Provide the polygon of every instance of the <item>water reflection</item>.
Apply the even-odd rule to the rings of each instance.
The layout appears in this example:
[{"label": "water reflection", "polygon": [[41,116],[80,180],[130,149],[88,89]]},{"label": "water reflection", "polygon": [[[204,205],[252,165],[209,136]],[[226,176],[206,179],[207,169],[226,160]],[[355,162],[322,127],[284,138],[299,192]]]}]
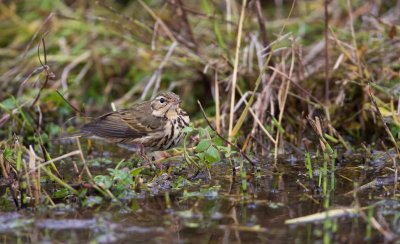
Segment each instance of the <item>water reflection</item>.
[{"label": "water reflection", "polygon": [[[65,242],[70,243],[95,241],[101,243],[117,242],[122,243],[158,243],[162,242],[177,243],[309,243],[320,241],[327,238],[335,242],[364,242],[368,233],[371,241],[384,241],[383,235],[370,227],[360,218],[341,218],[332,220],[328,229],[325,223],[302,224],[293,226],[285,225],[285,220],[325,211],[324,198],[318,186],[318,182],[311,182],[307,177],[306,170],[302,161],[287,163],[283,160],[274,167],[267,163],[261,167],[260,177],[249,177],[248,193],[243,194],[239,178],[231,176],[229,167],[222,163],[213,167],[213,179],[205,185],[194,187],[181,191],[169,193],[168,200],[163,192],[155,196],[145,195],[131,200],[123,206],[111,203],[91,208],[58,208],[34,211],[5,212],[0,215],[0,234],[3,243],[23,242]],[[371,168],[352,165],[349,160],[336,168],[335,190],[329,192],[329,207],[354,206],[355,202],[354,194],[345,194],[354,189],[354,182],[366,183],[377,177],[377,171]],[[390,200],[390,204],[377,205],[374,213],[393,230],[399,229],[399,198]],[[373,188],[357,192],[357,203],[364,207],[387,198],[379,189]]]}]

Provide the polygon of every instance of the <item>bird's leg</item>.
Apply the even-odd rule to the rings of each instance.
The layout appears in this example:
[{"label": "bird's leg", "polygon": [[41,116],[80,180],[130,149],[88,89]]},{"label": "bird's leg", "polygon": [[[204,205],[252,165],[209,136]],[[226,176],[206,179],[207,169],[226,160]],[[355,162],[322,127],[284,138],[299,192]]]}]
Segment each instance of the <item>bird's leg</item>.
[{"label": "bird's leg", "polygon": [[163,170],[165,168],[163,164],[161,163],[164,159],[168,158],[166,157],[164,152],[154,152],[154,156],[152,157],[152,161],[155,162],[156,167],[161,170]]},{"label": "bird's leg", "polygon": [[148,157],[145,155],[145,151],[144,146],[142,143],[137,143],[135,144],[139,147],[138,149],[139,155],[143,157]]},{"label": "bird's leg", "polygon": [[[139,143],[138,142],[139,149],[138,151],[140,156],[146,160],[150,165],[152,169],[159,168],[157,169],[163,170],[164,167],[158,159],[157,161],[154,155],[151,160],[145,153],[145,150],[143,144]],[[155,163],[155,164],[153,163],[154,161]]]},{"label": "bird's leg", "polygon": [[152,166],[153,166],[151,159],[147,157],[147,155],[145,153],[145,149],[143,144],[141,143],[134,143],[138,146],[138,150],[139,156],[140,156],[149,164]]},{"label": "bird's leg", "polygon": [[[121,144],[119,144],[120,146],[132,151],[135,151],[140,157],[144,159],[146,167],[148,164],[152,170],[155,170],[157,168],[161,170],[163,169],[163,165],[157,160],[153,157],[153,160],[148,157],[145,152],[145,148],[143,144],[138,142],[136,142],[129,145]],[[156,164],[153,163],[156,162]],[[140,164],[139,162],[139,164],[138,167]]]},{"label": "bird's leg", "polygon": [[118,144],[118,145],[131,151],[133,151],[135,152],[142,158],[150,165],[152,165],[152,161],[149,159],[145,153],[145,149],[143,144],[138,142],[135,142],[128,145],[126,144]]}]

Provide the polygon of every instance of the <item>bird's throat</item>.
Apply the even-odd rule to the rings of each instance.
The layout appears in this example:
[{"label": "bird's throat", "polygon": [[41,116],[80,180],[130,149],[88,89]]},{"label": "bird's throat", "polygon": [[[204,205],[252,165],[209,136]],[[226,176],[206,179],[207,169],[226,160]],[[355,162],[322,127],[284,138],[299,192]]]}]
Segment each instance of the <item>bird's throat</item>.
[{"label": "bird's throat", "polygon": [[152,113],[152,115],[158,117],[165,117],[169,120],[172,120],[177,118],[178,116],[178,112],[179,108],[177,108],[174,106],[167,106],[169,107],[160,108],[162,109],[154,110]]}]

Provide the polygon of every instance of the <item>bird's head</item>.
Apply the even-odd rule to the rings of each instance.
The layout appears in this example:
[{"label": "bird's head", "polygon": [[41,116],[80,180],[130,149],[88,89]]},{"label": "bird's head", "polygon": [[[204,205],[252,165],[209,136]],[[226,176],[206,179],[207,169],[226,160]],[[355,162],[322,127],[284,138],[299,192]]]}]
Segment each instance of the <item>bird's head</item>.
[{"label": "bird's head", "polygon": [[176,94],[172,92],[163,92],[159,94],[151,101],[151,107],[153,111],[152,113],[154,116],[163,117],[169,115],[174,115],[174,112],[177,113],[179,112],[179,105],[181,101],[179,96]]}]

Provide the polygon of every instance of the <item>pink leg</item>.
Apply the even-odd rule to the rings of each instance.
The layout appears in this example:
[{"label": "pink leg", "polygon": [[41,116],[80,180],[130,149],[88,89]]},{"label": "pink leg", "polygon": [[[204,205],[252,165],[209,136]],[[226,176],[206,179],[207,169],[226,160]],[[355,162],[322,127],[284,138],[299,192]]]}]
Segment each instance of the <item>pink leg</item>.
[{"label": "pink leg", "polygon": [[145,152],[145,149],[143,144],[141,143],[135,143],[138,147],[138,152],[141,157],[146,161],[148,162],[146,163],[152,164],[152,162],[147,156]]}]

